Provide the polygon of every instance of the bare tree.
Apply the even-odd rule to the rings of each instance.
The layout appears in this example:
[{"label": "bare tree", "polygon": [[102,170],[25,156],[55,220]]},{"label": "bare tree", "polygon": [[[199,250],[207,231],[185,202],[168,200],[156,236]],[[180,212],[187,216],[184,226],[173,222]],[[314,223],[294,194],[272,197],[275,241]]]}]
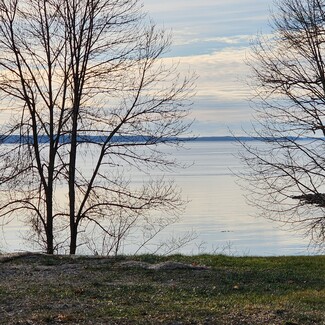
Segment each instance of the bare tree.
[{"label": "bare tree", "polygon": [[13,218],[23,214],[32,226],[37,242],[44,246],[48,253],[52,253],[68,241],[70,254],[75,254],[78,246],[78,233],[83,232],[90,224],[109,234],[109,219],[121,214],[135,218],[144,217],[153,211],[164,211],[167,217],[173,214],[183,205],[178,192],[172,184],[163,180],[144,182],[141,186],[126,178],[124,171],[130,165],[147,172],[153,167],[168,168],[175,166],[175,161],[161,152],[161,145],[179,145],[178,137],[186,132],[189,125],[186,119],[193,78],[182,79],[176,69],[178,65],[166,66],[160,58],[170,46],[170,35],[156,28],[142,12],[141,7],[138,0],[0,0],[0,89],[2,108],[11,112],[11,116],[3,131],[0,161],[1,216]]},{"label": "bare tree", "polygon": [[246,177],[250,184],[249,198],[252,203],[262,208],[262,215],[270,219],[282,222],[304,232],[313,242],[322,246],[325,241],[325,124],[325,5],[325,0],[283,0],[276,3],[277,9],[273,16],[273,35],[260,37],[254,46],[250,64],[253,72],[252,85],[257,94],[253,101],[256,113],[256,122],[253,136],[259,137],[263,143],[247,142],[243,144],[246,150],[243,154],[243,160],[249,167]]}]

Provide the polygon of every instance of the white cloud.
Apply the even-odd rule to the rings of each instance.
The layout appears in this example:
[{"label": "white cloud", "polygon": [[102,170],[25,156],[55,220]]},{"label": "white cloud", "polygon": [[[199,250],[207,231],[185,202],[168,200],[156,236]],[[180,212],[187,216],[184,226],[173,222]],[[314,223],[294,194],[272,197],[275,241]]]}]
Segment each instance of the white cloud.
[{"label": "white cloud", "polygon": [[179,60],[181,70],[185,71],[189,69],[193,70],[198,75],[197,88],[197,97],[207,97],[212,98],[216,101],[229,101],[229,102],[246,100],[249,96],[250,92],[248,86],[244,83],[249,70],[245,62],[248,49],[246,48],[228,48],[209,54],[164,59],[166,62],[171,61]]},{"label": "white cloud", "polygon": [[185,31],[178,33],[174,34],[174,40],[173,45],[187,45],[197,43],[217,43],[225,45],[235,45],[244,43],[248,43],[252,40],[252,35],[244,35],[226,36],[199,38],[194,38],[192,37],[196,34],[190,32],[186,32]]},{"label": "white cloud", "polygon": [[166,0],[162,3],[155,0],[144,0],[144,8],[159,26],[167,29],[171,29],[173,34],[173,55],[181,55],[204,54],[213,52],[225,45],[230,44],[237,44],[248,43],[251,38],[264,28],[267,28],[268,5],[265,1],[255,0],[230,0],[226,1],[222,0]]},{"label": "white cloud", "polygon": [[271,29],[268,25],[269,7],[272,2],[257,0],[166,0],[162,2],[155,0],[144,0],[145,8],[157,23],[157,25],[172,29],[174,40],[169,58],[164,58],[166,62],[180,60],[180,69],[186,71],[190,69],[196,72],[198,76],[196,97],[192,115],[196,120],[194,127],[201,134],[229,134],[228,128],[240,129],[243,124],[248,126],[250,118],[250,112],[248,100],[251,96],[251,92],[245,81],[249,73],[249,68],[245,63],[249,48],[249,42],[260,32],[269,33]]},{"label": "white cloud", "polygon": [[249,51],[247,47],[238,48],[234,47],[230,47],[208,54],[162,59],[167,63],[173,62],[178,59],[180,63],[179,69],[185,73],[189,70],[195,71],[198,76],[196,93],[193,109],[191,115],[196,121],[193,126],[196,131],[201,135],[216,135],[229,134],[229,129],[236,130],[240,130],[242,126],[250,124],[251,112],[248,101],[251,96],[251,91],[246,82],[247,76],[249,73],[249,68],[246,64],[246,57]]}]

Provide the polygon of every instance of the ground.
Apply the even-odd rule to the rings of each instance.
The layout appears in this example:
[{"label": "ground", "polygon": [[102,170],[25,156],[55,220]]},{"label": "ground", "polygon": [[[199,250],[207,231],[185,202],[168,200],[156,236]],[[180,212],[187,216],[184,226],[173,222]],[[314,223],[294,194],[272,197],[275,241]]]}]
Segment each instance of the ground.
[{"label": "ground", "polygon": [[20,255],[0,255],[0,324],[97,324],[228,324],[325,324],[325,256],[256,258],[252,257],[231,257],[219,255],[183,256],[179,255],[167,257],[152,256],[122,257],[113,258],[91,257],[51,256],[42,254],[24,254]]}]

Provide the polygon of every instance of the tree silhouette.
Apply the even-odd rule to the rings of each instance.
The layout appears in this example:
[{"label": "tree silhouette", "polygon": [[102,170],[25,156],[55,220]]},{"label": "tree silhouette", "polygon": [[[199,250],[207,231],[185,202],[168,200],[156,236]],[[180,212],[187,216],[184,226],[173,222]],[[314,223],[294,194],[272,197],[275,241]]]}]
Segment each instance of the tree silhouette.
[{"label": "tree silhouette", "polygon": [[273,16],[273,33],[268,36],[260,36],[253,48],[253,55],[249,61],[252,71],[251,85],[255,91],[254,103],[256,122],[252,136],[258,136],[266,144],[254,143],[243,143],[245,150],[242,157],[249,169],[245,176],[249,182],[249,200],[262,209],[262,214],[269,219],[282,222],[302,231],[315,243],[323,245],[325,238],[325,207],[324,203],[325,157],[325,145],[324,141],[325,131],[325,66],[324,62],[325,38],[325,2],[321,0],[283,0],[277,2],[277,9]]},{"label": "tree silhouette", "polygon": [[[74,255],[78,246],[78,234],[91,225],[107,235],[116,236],[109,229],[109,220],[119,215],[134,221],[140,218],[147,218],[152,210],[165,211],[166,219],[183,204],[174,185],[162,180],[144,182],[143,186],[134,186],[122,172],[130,165],[146,171],[153,167],[170,168],[176,163],[171,158],[162,154],[161,147],[165,145],[179,145],[177,138],[187,130],[188,99],[192,89],[193,78],[181,78],[176,69],[177,65],[165,65],[161,57],[170,46],[170,35],[156,28],[142,12],[139,2],[135,0],[32,0],[28,1],[2,0],[0,6],[0,88],[2,112],[7,109],[11,115],[3,130],[0,161],[1,217],[12,217],[24,215],[34,232],[34,239],[51,254],[69,241],[69,252]],[[84,155],[93,164],[85,169]],[[68,238],[61,238],[68,231]]]}]

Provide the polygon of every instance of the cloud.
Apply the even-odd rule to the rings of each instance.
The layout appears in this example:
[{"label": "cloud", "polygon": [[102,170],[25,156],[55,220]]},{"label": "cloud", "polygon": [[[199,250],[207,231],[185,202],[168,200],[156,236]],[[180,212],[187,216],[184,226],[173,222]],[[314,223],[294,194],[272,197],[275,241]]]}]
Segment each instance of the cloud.
[{"label": "cloud", "polygon": [[164,0],[163,5],[156,0],[144,0],[144,8],[153,18],[158,24],[174,30],[180,30],[182,29],[189,30],[197,34],[226,35],[240,34],[241,33],[248,34],[255,33],[257,24],[259,30],[267,21],[269,6],[266,1],[256,0],[176,0]]},{"label": "cloud", "polygon": [[167,64],[179,60],[179,68],[182,72],[186,73],[189,69],[195,71],[198,76],[196,94],[191,115],[195,120],[193,127],[200,135],[220,135],[229,134],[229,128],[236,132],[241,129],[244,125],[248,126],[250,124],[251,112],[248,101],[251,96],[251,91],[246,82],[249,69],[245,62],[249,51],[247,47],[229,47],[209,54],[205,54],[163,59]]},{"label": "cloud", "polygon": [[268,24],[269,8],[269,2],[257,0],[164,0],[163,4],[155,0],[144,0],[145,8],[157,23],[157,25],[172,30],[173,36],[173,42],[170,53],[163,59],[167,62],[179,61],[181,70],[186,71],[190,69],[196,72],[198,76],[197,87],[197,94],[194,100],[192,115],[196,121],[192,127],[202,135],[230,134],[228,128],[239,130],[244,126],[249,127],[251,111],[247,100],[252,97],[251,92],[246,83],[249,69],[245,62],[248,55],[250,42],[258,33],[269,34],[271,29]]},{"label": "cloud", "polygon": [[242,48],[227,48],[210,54],[198,55],[164,59],[166,62],[171,61],[179,60],[181,70],[185,71],[189,69],[189,67],[196,72],[198,76],[197,87],[197,96],[199,97],[206,96],[204,97],[214,98],[214,100],[231,101],[241,101],[247,99],[250,92],[249,88],[245,83],[246,76],[249,72],[249,69],[245,62],[248,51],[246,47]]},{"label": "cloud", "polygon": [[178,42],[173,42],[173,46],[178,45],[176,46],[183,45],[191,45],[193,44],[202,42],[203,43],[212,43],[229,45],[246,44],[251,41],[252,37],[252,35],[244,35],[228,36],[230,37],[224,36],[215,37],[197,38],[192,38],[193,34],[189,33],[186,35],[181,35],[184,37],[179,37],[179,38]]},{"label": "cloud", "polygon": [[262,30],[269,32],[268,22],[268,5],[265,1],[255,0],[230,0],[226,1],[222,0],[164,0],[163,5],[156,0],[144,0],[144,7],[154,19],[159,27],[172,30],[173,38],[172,52],[168,55],[174,56],[193,55],[211,53],[222,48],[226,45],[233,44],[239,45],[248,44],[250,40],[255,35]]}]

